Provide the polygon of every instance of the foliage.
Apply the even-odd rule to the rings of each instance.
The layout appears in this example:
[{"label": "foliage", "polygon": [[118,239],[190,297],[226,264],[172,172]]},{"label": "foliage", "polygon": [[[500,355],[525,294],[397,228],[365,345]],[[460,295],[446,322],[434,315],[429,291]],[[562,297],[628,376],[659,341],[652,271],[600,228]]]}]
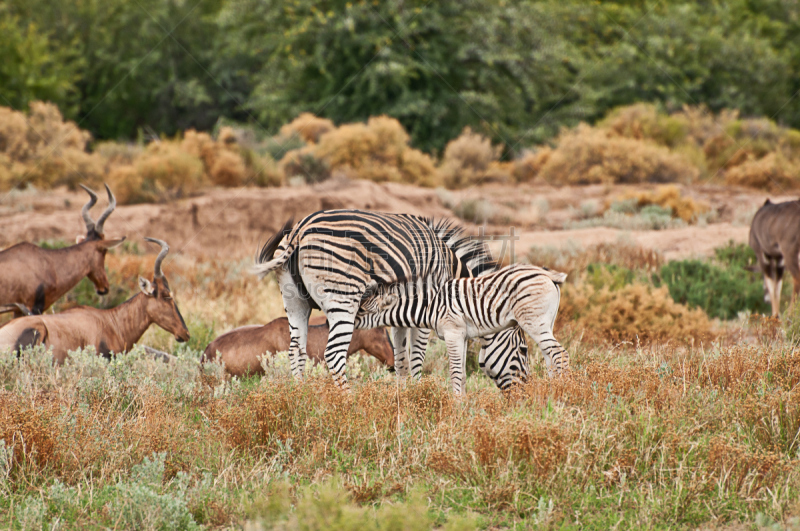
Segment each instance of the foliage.
[{"label": "foliage", "polygon": [[710,316],[725,319],[735,318],[739,312],[746,311],[764,313],[768,311],[764,298],[763,286],[760,278],[750,272],[734,267],[726,268],[698,260],[684,260],[682,261],[673,261],[663,266],[659,274],[654,277],[654,282],[657,286],[666,285],[673,299],[694,308],[700,307]]},{"label": "foliage", "polygon": [[627,184],[650,182],[662,183],[667,182],[692,182],[699,174],[698,170],[685,158],[662,147],[649,142],[621,137],[615,137],[600,129],[592,128],[582,124],[575,129],[563,131],[555,141],[556,145],[540,168],[539,176],[549,183],[566,184],[620,183]]},{"label": "foliage", "polygon": [[27,108],[32,101],[39,100],[57,102],[64,110],[72,109],[76,100],[77,84],[83,64],[82,58],[67,46],[58,46],[46,31],[48,27],[32,21],[25,23],[18,16],[11,13],[6,5],[0,5],[0,34],[3,38],[0,42],[0,56],[3,60],[0,64],[0,105],[7,106],[20,110]]},{"label": "foliage", "polygon": [[466,128],[459,137],[449,142],[446,147],[439,172],[445,186],[452,189],[472,186],[497,179],[496,174],[498,173],[492,164],[500,155],[499,150],[491,145],[490,139],[472,132],[470,128]]},{"label": "foliage", "polygon": [[425,155],[409,147],[410,138],[399,121],[385,116],[371,117],[366,124],[360,123],[345,124],[334,130],[322,135],[313,151],[315,156],[325,160],[333,170],[341,170],[353,174],[358,177],[380,182],[389,181],[428,185],[432,184],[434,175],[433,161]]},{"label": "foliage", "polygon": [[0,107],[0,190],[7,190],[14,187],[23,188],[29,184],[44,188],[48,188],[65,184],[74,187],[80,182],[97,181],[103,173],[103,163],[99,156],[87,153],[86,149],[92,135],[77,126],[74,122],[64,120],[58,108],[53,104],[34,101],[30,103],[30,109],[27,114],[15,111],[7,107]]},{"label": "foliage", "polygon": [[681,195],[681,191],[679,187],[675,185],[665,185],[659,187],[654,191],[628,191],[618,198],[617,201],[624,201],[628,199],[634,199],[639,208],[655,205],[670,210],[672,216],[683,220],[684,222],[689,223],[697,220],[698,216],[708,211],[710,207],[707,203],[695,200],[690,197],[685,197]]},{"label": "foliage", "polygon": [[[272,0],[202,0],[198,3],[121,0],[53,3],[48,0],[9,0],[0,14],[4,63],[0,67],[0,103],[22,110],[32,99],[47,98],[99,139],[134,138],[140,133],[172,136],[185,129],[210,130],[220,118],[245,122],[271,133],[304,111],[338,123],[357,122],[384,114],[398,119],[410,134],[414,147],[439,152],[467,126],[503,145],[507,155],[554,136],[561,128],[601,119],[613,108],[638,102],[653,102],[675,110],[683,104],[705,104],[714,112],[738,108],[745,116],[769,116],[794,127],[800,126],[800,103],[793,97],[799,80],[798,22],[792,2],[589,2],[547,0],[542,2],[414,1],[363,2],[301,0],[290,5]],[[644,132],[670,143],[680,128],[668,121]]]},{"label": "foliage", "polygon": [[647,284],[637,282],[623,285],[617,289],[608,285],[597,287],[587,281],[576,286],[568,285],[564,288],[560,311],[562,324],[566,320],[574,327],[584,331],[588,339],[608,340],[614,342],[627,341],[637,343],[662,342],[671,340],[686,341],[701,341],[712,339],[711,325],[705,313],[699,309],[692,310],[672,299],[666,287],[655,288]]}]

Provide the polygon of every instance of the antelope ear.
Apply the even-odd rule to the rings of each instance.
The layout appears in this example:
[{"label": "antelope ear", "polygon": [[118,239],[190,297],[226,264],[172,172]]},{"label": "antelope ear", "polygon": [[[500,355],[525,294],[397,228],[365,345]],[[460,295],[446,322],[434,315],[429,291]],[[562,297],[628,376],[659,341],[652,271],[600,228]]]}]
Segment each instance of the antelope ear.
[{"label": "antelope ear", "polygon": [[125,241],[126,237],[124,235],[123,237],[116,239],[105,240],[101,240],[98,244],[101,248],[110,249],[116,247]]},{"label": "antelope ear", "polygon": [[154,296],[154,287],[150,281],[140,276],[139,279],[139,285],[140,289],[145,295],[150,296]]},{"label": "antelope ear", "polygon": [[86,236],[84,235],[78,235],[76,238],[76,244],[78,244],[86,240]]}]

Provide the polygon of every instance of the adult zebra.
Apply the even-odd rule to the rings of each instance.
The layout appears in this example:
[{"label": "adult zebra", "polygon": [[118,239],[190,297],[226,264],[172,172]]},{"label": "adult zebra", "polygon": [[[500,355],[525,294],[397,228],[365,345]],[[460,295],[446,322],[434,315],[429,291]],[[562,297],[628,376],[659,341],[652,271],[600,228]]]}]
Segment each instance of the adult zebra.
[{"label": "adult zebra", "polygon": [[518,326],[525,330],[540,346],[550,376],[569,370],[569,354],[553,336],[553,328],[560,301],[560,285],[567,279],[565,274],[526,264],[516,264],[479,277],[454,279],[437,286],[416,282],[382,285],[370,291],[363,299],[355,322],[358,328],[371,328],[382,326],[423,327],[432,329],[446,342],[452,382],[463,381],[464,370],[463,363],[467,339],[514,329]]},{"label": "adult zebra", "polygon": [[[461,231],[446,221],[435,223],[426,218],[404,214],[394,214],[352,210],[334,210],[313,213],[293,227],[291,220],[262,247],[256,259],[255,273],[262,277],[271,271],[276,272],[290,326],[290,363],[293,374],[298,377],[304,371],[308,316],[314,306],[324,310],[331,330],[324,356],[336,384],[346,389],[346,352],[352,336],[356,313],[366,289],[382,285],[421,279],[436,286],[452,278],[470,277],[496,268],[484,244],[461,236]],[[402,331],[395,334],[395,339],[402,336]]]}]

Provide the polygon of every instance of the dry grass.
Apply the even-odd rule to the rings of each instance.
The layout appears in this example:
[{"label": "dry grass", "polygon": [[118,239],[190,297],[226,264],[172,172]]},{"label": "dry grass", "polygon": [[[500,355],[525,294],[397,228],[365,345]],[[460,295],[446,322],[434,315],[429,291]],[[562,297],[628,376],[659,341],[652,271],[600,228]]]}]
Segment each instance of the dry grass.
[{"label": "dry grass", "polygon": [[701,309],[692,310],[672,300],[666,287],[656,288],[650,285],[638,283],[629,284],[613,290],[608,287],[597,288],[589,283],[565,286],[560,309],[560,321],[585,332],[587,340],[603,340],[615,343],[625,341],[637,344],[673,340],[678,342],[691,341],[708,341],[713,338],[710,321]]},{"label": "dry grass", "polygon": [[[330,528],[384,529],[393,521],[401,528],[591,527],[647,528],[692,527],[754,521],[789,524],[798,504],[798,430],[800,426],[800,354],[773,323],[741,321],[746,336],[758,335],[761,344],[683,341],[702,332],[703,316],[676,307],[665,294],[634,283],[609,292],[613,278],[589,278],[586,265],[600,261],[650,271],[662,263],[658,254],[625,244],[596,246],[563,256],[538,250],[539,262],[561,269],[559,259],[576,265],[565,292],[556,334],[570,351],[573,370],[567,377],[547,379],[536,347],[531,348],[533,374],[529,382],[504,396],[479,371],[468,376],[466,397],[457,400],[448,390],[446,352],[439,340],[430,345],[422,381],[398,384],[386,370],[367,361],[347,362],[354,389],[347,395],[336,390],[322,368],[301,382],[290,378],[286,354],[275,355],[264,379],[226,381],[219,365],[197,366],[202,335],[251,322],[265,322],[284,313],[275,281],[259,282],[245,271],[249,263],[199,262],[179,254],[164,264],[175,298],[194,336],[188,346],[174,344],[162,330],[151,329],[141,342],[177,355],[169,365],[152,359],[140,349],[109,362],[91,353],[75,353],[65,366],[56,369],[44,353],[0,356],[0,527],[49,528],[56,520],[69,527],[192,528],[192,522],[212,528],[287,529]],[[152,271],[154,256],[113,252],[106,257],[111,283],[134,291],[137,276]]]},{"label": "dry grass", "polygon": [[697,220],[699,215],[703,214],[709,211],[710,207],[707,202],[693,200],[693,198],[682,196],[680,188],[675,185],[666,185],[658,187],[655,191],[628,191],[617,198],[617,201],[624,201],[633,199],[640,208],[649,205],[657,205],[671,210],[673,217],[679,218],[688,223],[692,222]]},{"label": "dry grass", "polygon": [[[668,347],[574,350],[572,374],[552,380],[535,374],[529,383],[503,396],[477,375],[470,376],[468,397],[455,401],[440,374],[398,387],[389,377],[356,381],[352,394],[341,394],[325,377],[296,382],[284,372],[246,383],[235,380],[225,385],[218,367],[209,366],[201,376],[194,359],[181,354],[172,366],[149,360],[139,351],[109,363],[90,354],[75,356],[58,372],[41,355],[28,354],[22,362],[1,358],[0,433],[9,451],[3,450],[3,524],[46,523],[58,518],[72,526],[113,526],[178,527],[181,518],[215,528],[237,525],[253,528],[319,528],[354,519],[367,529],[374,509],[386,524],[390,508],[409,528],[455,523],[466,507],[479,517],[461,523],[463,529],[480,528],[582,525],[590,527],[692,527],[757,520],[790,524],[797,498],[798,466],[795,434],[800,427],[800,356],[778,342],[766,346],[703,350]],[[150,515],[108,510],[121,504],[133,508],[162,507]],[[30,512],[36,499],[46,501],[39,515]]]},{"label": "dry grass", "polygon": [[641,270],[651,273],[658,271],[665,262],[659,252],[651,249],[642,247],[628,241],[622,240],[617,242],[595,244],[585,248],[544,248],[532,247],[526,257],[530,263],[568,273],[569,282],[586,270],[590,264],[599,263],[615,265],[631,270]]}]

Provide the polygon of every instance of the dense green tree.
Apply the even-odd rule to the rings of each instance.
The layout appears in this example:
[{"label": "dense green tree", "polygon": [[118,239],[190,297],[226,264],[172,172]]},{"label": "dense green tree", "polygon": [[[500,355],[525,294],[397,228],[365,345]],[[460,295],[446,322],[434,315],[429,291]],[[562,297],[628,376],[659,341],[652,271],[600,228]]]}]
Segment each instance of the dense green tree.
[{"label": "dense green tree", "polygon": [[598,119],[613,107],[640,101],[657,102],[671,109],[684,104],[705,104],[714,111],[734,107],[746,115],[764,115],[800,128],[800,7],[785,0],[676,1],[634,0],[591,2],[584,0],[438,0],[359,0],[6,0],[0,13],[3,61],[0,65],[0,103],[23,109],[31,98],[51,99],[98,138],[132,137],[141,129],[170,134],[191,127],[208,130],[220,118],[256,122],[269,133],[301,112],[310,111],[340,123],[388,113],[408,128],[416,147],[438,151],[467,125],[506,145],[508,154],[551,137],[561,127]]},{"label": "dense green tree", "polygon": [[0,71],[0,105],[26,110],[30,101],[37,100],[50,100],[66,110],[70,109],[78,96],[75,85],[78,80],[77,70],[81,63],[80,57],[72,55],[68,49],[51,45],[48,34],[44,32],[33,22],[23,24],[18,17],[10,13],[4,6],[0,6]]}]

